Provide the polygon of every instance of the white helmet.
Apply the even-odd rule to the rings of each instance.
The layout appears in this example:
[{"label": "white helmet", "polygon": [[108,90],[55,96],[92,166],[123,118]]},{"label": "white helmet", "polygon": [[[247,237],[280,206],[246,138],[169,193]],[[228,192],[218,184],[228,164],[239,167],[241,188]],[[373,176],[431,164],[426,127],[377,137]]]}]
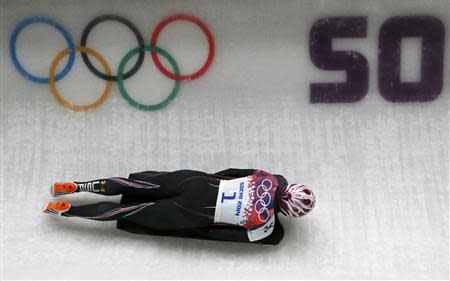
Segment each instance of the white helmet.
[{"label": "white helmet", "polygon": [[280,209],[283,214],[287,216],[300,217],[306,214],[311,211],[314,207],[315,203],[315,197],[311,189],[303,185],[297,184],[290,184],[282,191],[280,201]]}]

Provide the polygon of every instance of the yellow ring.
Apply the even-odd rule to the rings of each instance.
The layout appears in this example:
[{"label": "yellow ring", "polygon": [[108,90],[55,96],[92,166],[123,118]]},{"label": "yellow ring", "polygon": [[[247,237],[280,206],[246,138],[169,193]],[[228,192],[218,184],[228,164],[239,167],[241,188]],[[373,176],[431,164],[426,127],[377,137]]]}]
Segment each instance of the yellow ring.
[{"label": "yellow ring", "polygon": [[[49,88],[52,95],[57,101],[60,105],[71,110],[76,111],[82,111],[84,112],[92,110],[100,106],[109,96],[111,90],[112,82],[110,81],[106,81],[106,85],[102,94],[96,101],[90,104],[82,105],[76,105],[69,102],[64,99],[59,93],[56,87],[55,80],[55,74],[58,63],[69,53],[69,48],[66,48],[56,55],[56,56],[52,62],[49,73]],[[106,75],[111,75],[111,70],[108,64],[104,58],[96,51],[90,48],[86,47],[78,46],[75,50],[79,52],[84,52],[91,55],[99,61],[102,66],[104,70]]]}]

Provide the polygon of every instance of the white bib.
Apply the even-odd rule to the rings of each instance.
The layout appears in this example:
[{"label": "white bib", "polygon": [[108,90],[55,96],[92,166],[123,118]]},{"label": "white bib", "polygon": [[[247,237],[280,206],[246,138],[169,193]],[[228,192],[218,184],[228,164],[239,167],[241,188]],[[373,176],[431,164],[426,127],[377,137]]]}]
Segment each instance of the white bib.
[{"label": "white bib", "polygon": [[275,224],[274,211],[275,191],[278,183],[272,175],[260,172],[256,172],[254,175],[230,180],[221,180],[219,186],[219,191],[217,196],[214,223],[223,223],[242,226],[246,228],[249,240],[254,241],[260,240],[266,237],[272,233]]}]

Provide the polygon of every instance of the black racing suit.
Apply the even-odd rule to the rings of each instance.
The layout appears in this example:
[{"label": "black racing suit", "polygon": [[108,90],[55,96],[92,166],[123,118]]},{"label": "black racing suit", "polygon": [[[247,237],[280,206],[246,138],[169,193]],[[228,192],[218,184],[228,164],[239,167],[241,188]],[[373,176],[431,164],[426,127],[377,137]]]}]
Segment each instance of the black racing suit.
[{"label": "black racing suit", "polygon": [[[133,233],[185,237],[213,240],[244,242],[250,242],[247,236],[247,229],[236,225],[220,224],[214,224],[214,218],[215,208],[220,180],[244,177],[252,174],[255,170],[249,169],[230,169],[213,174],[208,174],[200,171],[188,170],[181,170],[173,172],[161,172],[149,171],[131,174],[128,179],[118,178],[110,178],[97,180],[97,187],[90,190],[83,190],[106,195],[112,195],[123,194],[120,204],[109,202],[101,202],[96,204],[81,206],[73,206],[68,212],[62,215],[80,217],[98,220],[117,220],[117,228]],[[275,227],[270,236],[252,243],[270,244],[274,245],[279,243],[283,237],[284,231],[276,214],[275,216]],[[286,186],[287,182],[282,176],[275,175],[280,183],[277,189],[277,196],[279,196],[280,190]],[[87,183],[77,182],[81,189]]]}]

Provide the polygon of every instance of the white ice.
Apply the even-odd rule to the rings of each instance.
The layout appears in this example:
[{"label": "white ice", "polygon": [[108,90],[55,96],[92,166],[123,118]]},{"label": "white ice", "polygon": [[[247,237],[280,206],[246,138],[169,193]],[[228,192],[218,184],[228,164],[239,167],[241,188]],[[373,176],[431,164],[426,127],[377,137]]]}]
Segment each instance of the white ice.
[{"label": "white ice", "polygon": [[[442,19],[449,34],[449,1],[86,1],[21,1],[1,1],[1,113],[2,277],[7,279],[188,278],[302,279],[311,278],[449,278],[449,79],[448,38],[446,42],[445,85],[439,99],[426,103],[394,104],[382,99],[377,86],[377,41],[379,28],[386,19],[395,15],[430,14]],[[298,220],[281,218],[286,230],[284,241],[277,247],[134,235],[116,230],[114,224],[51,216],[41,212],[41,206],[50,200],[49,187],[56,180],[86,180],[109,176],[126,176],[131,172],[188,168],[213,172],[229,167],[258,168],[285,175],[288,180],[312,186],[317,198],[317,205],[310,215]],[[16,24],[25,17],[39,15],[52,17],[66,27],[78,45],[83,27],[96,16],[105,13],[117,13],[135,22],[147,43],[156,24],[166,16],[178,12],[190,13],[204,20],[212,30],[217,48],[212,68],[198,80],[182,83],[178,98],[164,110],[153,112],[139,111],[126,104],[114,82],[111,96],[100,109],[87,113],[73,113],[57,105],[46,86],[23,79],[13,66],[9,54],[9,38]],[[345,79],[343,73],[327,73],[314,67],[309,59],[308,36],[311,25],[320,17],[341,15],[368,15],[368,33],[366,39],[336,40],[335,48],[357,50],[366,56],[370,65],[370,91],[362,101],[351,104],[309,104],[309,83]],[[18,40],[18,53],[25,67],[34,73],[47,77],[51,59],[66,45],[61,35],[49,28],[35,25],[24,31]],[[159,44],[173,55],[184,73],[200,66],[207,53],[205,38],[196,28],[185,24],[173,24],[163,31]],[[112,23],[98,25],[91,33],[87,44],[103,54],[115,72],[122,55],[136,45],[133,35],[123,25]],[[75,66],[67,77],[56,85],[65,98],[73,102],[84,103],[95,100],[105,83],[91,74],[77,53]],[[139,72],[125,83],[132,96],[142,102],[156,102],[167,94],[174,83],[157,72],[148,54]],[[120,199],[88,195],[68,197],[73,204]],[[419,62],[407,60],[413,66],[402,68],[413,72],[405,78],[414,79]],[[405,56],[414,58],[414,52]]]}]

